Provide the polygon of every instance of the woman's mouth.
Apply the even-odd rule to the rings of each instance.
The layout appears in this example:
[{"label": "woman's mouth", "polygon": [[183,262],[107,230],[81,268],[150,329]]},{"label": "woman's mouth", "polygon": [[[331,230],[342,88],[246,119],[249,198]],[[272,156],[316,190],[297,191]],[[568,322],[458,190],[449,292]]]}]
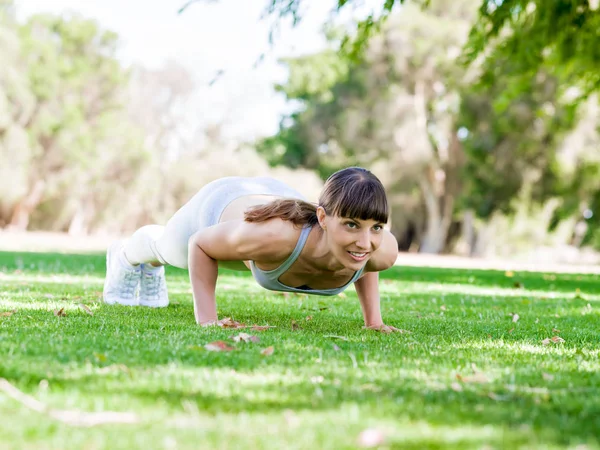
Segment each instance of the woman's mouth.
[{"label": "woman's mouth", "polygon": [[357,261],[363,261],[368,255],[368,253],[366,252],[356,252],[348,251],[348,252],[353,259]]}]

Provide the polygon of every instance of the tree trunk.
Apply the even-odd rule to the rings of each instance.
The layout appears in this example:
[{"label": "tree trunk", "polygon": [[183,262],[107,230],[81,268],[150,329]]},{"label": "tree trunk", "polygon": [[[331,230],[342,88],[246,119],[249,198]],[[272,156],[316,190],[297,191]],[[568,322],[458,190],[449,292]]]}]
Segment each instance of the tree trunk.
[{"label": "tree trunk", "polygon": [[46,183],[42,180],[37,180],[27,195],[22,200],[18,202],[13,211],[8,227],[10,229],[21,231],[26,231],[29,224],[31,214],[42,200]]},{"label": "tree trunk", "polygon": [[[425,232],[420,249],[420,253],[439,253],[444,249],[451,220],[453,205],[451,204],[442,205],[434,184],[436,181],[433,167],[428,167],[427,172],[419,178],[419,182],[424,199],[427,215],[426,221],[427,223]],[[446,200],[453,204],[452,197]]]}]

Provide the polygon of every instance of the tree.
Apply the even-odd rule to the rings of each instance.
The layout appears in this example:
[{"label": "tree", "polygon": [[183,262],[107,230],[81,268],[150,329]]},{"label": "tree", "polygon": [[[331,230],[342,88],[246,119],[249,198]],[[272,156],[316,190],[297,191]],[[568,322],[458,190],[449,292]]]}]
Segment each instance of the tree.
[{"label": "tree", "polygon": [[29,148],[22,148],[20,157],[26,162],[28,177],[24,191],[16,203],[9,221],[11,228],[26,229],[33,213],[42,202],[57,196],[63,187],[91,183],[102,158],[107,159],[107,154],[101,153],[99,143],[109,138],[116,123],[123,119],[117,113],[121,107],[121,87],[126,81],[126,74],[115,58],[117,35],[101,29],[95,22],[77,17],[63,18],[46,15],[39,15],[33,17],[19,29],[21,53],[29,89],[34,98],[33,107],[28,113],[24,125],[28,134]]},{"label": "tree", "polygon": [[[301,101],[303,105],[299,111],[284,120],[277,136],[267,139],[258,147],[272,163],[314,168],[324,177],[343,166],[354,164],[378,168],[391,194],[395,233],[401,236],[413,227],[422,252],[439,252],[445,248],[455,211],[454,205],[460,190],[460,170],[463,162],[461,145],[456,136],[456,125],[459,102],[458,91],[465,70],[454,61],[469,28],[469,18],[474,10],[472,1],[441,3],[425,12],[408,4],[402,13],[389,19],[380,34],[374,36],[361,60],[353,64],[330,49],[320,54],[286,61],[290,72],[288,83],[279,87],[290,100]],[[408,203],[416,204],[411,214],[406,214]],[[424,220],[414,219],[423,209]]]},{"label": "tree", "polygon": [[[600,15],[598,0],[558,0],[554,1],[534,0],[482,0],[478,19],[474,24],[466,47],[465,62],[470,63],[481,57],[483,65],[488,73],[492,72],[498,53],[509,59],[513,68],[510,77],[513,95],[518,95],[526,92],[527,80],[541,71],[556,73],[561,72],[565,80],[569,80],[567,87],[576,86],[580,89],[582,98],[600,89],[600,49],[597,44],[600,39]],[[574,96],[572,103],[578,103],[579,96]]]}]

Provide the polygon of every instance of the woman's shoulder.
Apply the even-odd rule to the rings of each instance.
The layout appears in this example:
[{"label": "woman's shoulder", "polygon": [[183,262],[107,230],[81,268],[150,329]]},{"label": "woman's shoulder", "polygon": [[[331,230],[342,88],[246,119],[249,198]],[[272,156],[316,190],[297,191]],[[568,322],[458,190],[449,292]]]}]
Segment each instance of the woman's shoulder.
[{"label": "woman's shoulder", "polygon": [[276,218],[272,218],[263,222],[250,222],[242,221],[240,230],[244,235],[243,239],[254,254],[259,255],[264,259],[269,260],[278,260],[287,256],[294,250],[301,233],[301,228],[288,221]]},{"label": "woman's shoulder", "polygon": [[398,256],[398,244],[396,239],[391,232],[384,230],[384,235],[380,246],[373,254],[366,266],[364,271],[371,272],[376,272],[386,270],[395,264]]}]

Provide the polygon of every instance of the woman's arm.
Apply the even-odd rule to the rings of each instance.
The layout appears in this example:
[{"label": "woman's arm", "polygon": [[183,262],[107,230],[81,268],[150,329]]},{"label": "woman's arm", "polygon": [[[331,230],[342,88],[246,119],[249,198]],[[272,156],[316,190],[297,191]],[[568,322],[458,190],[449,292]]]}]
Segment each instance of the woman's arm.
[{"label": "woman's arm", "polygon": [[379,284],[379,277],[378,272],[368,272],[354,283],[355,287],[360,303],[366,327],[373,327],[382,326],[383,324],[380,307]]},{"label": "woman's arm", "polygon": [[297,239],[291,224],[279,220],[275,220],[259,223],[251,223],[239,220],[222,223],[200,230],[190,238],[189,244],[188,261],[189,272],[192,289],[196,322],[202,325],[214,324],[217,320],[216,299],[215,291],[218,273],[218,261],[246,261],[250,260],[268,262],[276,262],[284,260],[292,251]]},{"label": "woman's arm", "polygon": [[391,326],[385,325],[382,318],[380,304],[379,281],[379,271],[386,270],[394,264],[397,258],[398,250],[397,239],[386,230],[380,246],[366,265],[365,270],[365,274],[355,282],[355,288],[360,302],[365,324],[365,328],[386,332],[401,331],[396,328]]},{"label": "woman's arm", "polygon": [[192,290],[195,318],[197,323],[201,325],[206,325],[217,322],[216,298],[215,291],[218,272],[218,265],[216,260],[207,255],[198,243],[199,239],[195,238],[190,240],[188,259],[188,267]]}]

